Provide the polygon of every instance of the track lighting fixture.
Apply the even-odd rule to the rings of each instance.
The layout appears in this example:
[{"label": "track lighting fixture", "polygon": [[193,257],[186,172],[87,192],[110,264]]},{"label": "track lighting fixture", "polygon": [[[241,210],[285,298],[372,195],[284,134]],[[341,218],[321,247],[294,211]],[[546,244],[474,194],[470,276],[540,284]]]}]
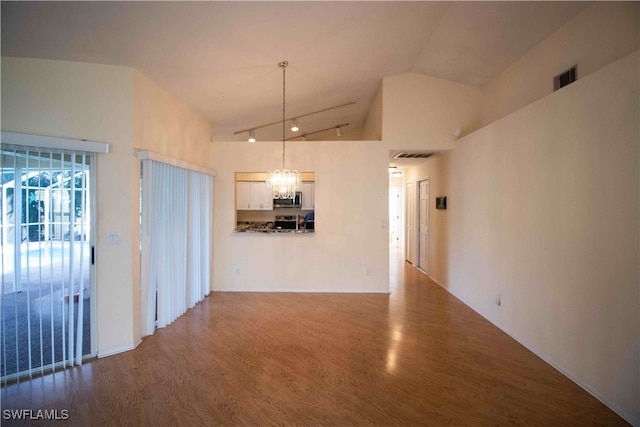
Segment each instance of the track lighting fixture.
[{"label": "track lighting fixture", "polygon": [[291,129],[292,132],[296,132],[299,131],[298,122],[297,124],[297,119],[293,119]]},{"label": "track lighting fixture", "polygon": [[311,135],[325,132],[336,129],[336,127],[340,127],[341,128],[350,125],[350,123],[341,123],[330,127],[318,130],[307,132],[302,136],[298,136],[298,135],[287,138],[286,140],[292,140],[301,138],[305,138],[302,140],[307,140],[310,134]]},{"label": "track lighting fixture", "polygon": [[336,127],[336,136],[341,137],[341,129],[338,125],[338,127]]},{"label": "track lighting fixture", "polygon": [[251,143],[256,142],[255,135],[254,131],[250,130],[252,131],[249,131],[249,135],[248,142],[250,142]]},{"label": "track lighting fixture", "polygon": [[[285,117],[285,121],[294,120],[292,121],[297,121],[297,119],[321,113],[336,109],[345,107],[350,106],[356,103],[356,101],[350,101],[343,104],[330,107],[307,113],[288,118]],[[283,123],[280,121],[276,121],[274,122],[268,123],[261,125],[236,131],[233,134],[235,135],[250,131],[254,131],[262,128]]]}]

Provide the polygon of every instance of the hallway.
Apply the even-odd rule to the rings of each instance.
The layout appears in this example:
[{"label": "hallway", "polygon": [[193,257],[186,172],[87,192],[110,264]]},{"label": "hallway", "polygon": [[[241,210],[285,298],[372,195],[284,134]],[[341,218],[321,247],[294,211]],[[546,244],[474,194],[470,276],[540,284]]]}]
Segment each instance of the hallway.
[{"label": "hallway", "polygon": [[2,389],[2,409],[68,409],[68,425],[354,425],[507,426],[519,425],[550,426],[627,425],[623,420],[597,400],[441,288],[403,260],[401,251],[391,250],[390,294],[215,293],[168,327],[145,339],[136,350],[93,361],[77,368],[10,385]]}]

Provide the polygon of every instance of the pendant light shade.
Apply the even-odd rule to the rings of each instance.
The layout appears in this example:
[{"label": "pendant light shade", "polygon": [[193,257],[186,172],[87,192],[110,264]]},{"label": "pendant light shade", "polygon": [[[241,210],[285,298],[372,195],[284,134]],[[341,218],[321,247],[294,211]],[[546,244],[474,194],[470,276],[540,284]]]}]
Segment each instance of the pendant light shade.
[{"label": "pendant light shade", "polygon": [[274,199],[295,199],[296,190],[301,187],[301,178],[299,173],[295,170],[291,171],[285,169],[281,171],[281,170],[268,171],[267,176],[267,185],[272,188],[273,196]]}]

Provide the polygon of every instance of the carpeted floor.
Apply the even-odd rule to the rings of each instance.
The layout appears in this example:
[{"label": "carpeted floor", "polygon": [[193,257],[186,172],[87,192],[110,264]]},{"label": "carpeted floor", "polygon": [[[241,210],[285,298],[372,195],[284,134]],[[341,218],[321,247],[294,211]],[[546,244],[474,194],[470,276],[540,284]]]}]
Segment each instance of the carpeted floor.
[{"label": "carpeted floor", "polygon": [[[32,291],[3,295],[2,314],[0,326],[0,339],[1,345],[0,372],[2,377],[24,371],[30,368],[37,368],[62,361],[65,356],[69,358],[69,316],[72,315],[74,320],[73,331],[74,342],[77,334],[77,319],[80,302],[67,303],[64,299],[61,291],[54,291],[52,295],[48,289],[41,293]],[[82,346],[83,354],[88,354],[90,350],[90,312],[89,295],[82,300],[82,326],[83,330],[82,339]]]},{"label": "carpeted floor", "polygon": [[[82,279],[84,288],[82,302],[63,297],[70,293],[69,286],[68,257],[61,260],[55,258],[53,263],[45,264],[49,257],[43,257],[31,247],[28,254],[33,258],[23,266],[23,281],[20,292],[15,292],[13,284],[14,277],[10,261],[3,269],[0,303],[0,377],[11,376],[29,369],[35,369],[60,362],[70,356],[69,317],[73,315],[73,342],[77,333],[77,318],[80,306],[82,306],[82,354],[90,354],[90,304],[89,277],[80,273],[79,265],[74,272],[74,277]],[[87,269],[88,258],[84,260]]]}]

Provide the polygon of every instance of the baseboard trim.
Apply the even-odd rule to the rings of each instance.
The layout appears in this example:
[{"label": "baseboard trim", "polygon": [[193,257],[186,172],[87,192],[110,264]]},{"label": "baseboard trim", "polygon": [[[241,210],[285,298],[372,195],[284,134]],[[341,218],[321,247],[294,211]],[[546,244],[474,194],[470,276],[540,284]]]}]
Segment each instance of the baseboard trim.
[{"label": "baseboard trim", "polygon": [[507,330],[488,319],[486,319],[519,343],[554,368],[590,394],[634,427],[640,427],[640,420],[636,419],[630,414],[623,410],[615,404],[609,401],[602,395],[588,384],[580,380],[564,369],[558,364],[551,359],[541,354],[530,347],[508,330]]},{"label": "baseboard trim", "polygon": [[435,279],[429,276],[430,281],[431,280],[441,287],[445,290],[453,295],[448,289]]},{"label": "baseboard trim", "polygon": [[640,427],[640,420],[636,419],[630,414],[623,410],[615,404],[609,401],[602,395],[588,384],[577,378],[563,368],[553,360],[537,351],[505,327],[491,320],[468,304],[461,298],[439,282],[433,278],[427,275],[431,280],[460,301],[499,329],[508,335],[516,341],[552,367],[575,383],[597,399],[634,427]]},{"label": "baseboard trim", "polygon": [[333,293],[346,294],[390,294],[390,290],[367,290],[369,289],[362,290],[340,289],[288,289],[284,288],[264,289],[240,288],[234,288],[232,289],[224,288],[222,289],[216,289],[212,290],[212,293],[219,292],[234,292],[257,293],[316,293],[329,294]]},{"label": "baseboard trim", "polygon": [[429,275],[428,271],[427,271],[424,269],[418,266],[414,266],[415,268],[424,274],[432,280],[430,276]]},{"label": "baseboard trim", "polygon": [[107,350],[107,351],[102,352],[98,352],[96,356],[98,358],[102,358],[110,356],[128,351],[133,350],[137,347],[133,345],[129,345],[127,346],[119,347]]}]

